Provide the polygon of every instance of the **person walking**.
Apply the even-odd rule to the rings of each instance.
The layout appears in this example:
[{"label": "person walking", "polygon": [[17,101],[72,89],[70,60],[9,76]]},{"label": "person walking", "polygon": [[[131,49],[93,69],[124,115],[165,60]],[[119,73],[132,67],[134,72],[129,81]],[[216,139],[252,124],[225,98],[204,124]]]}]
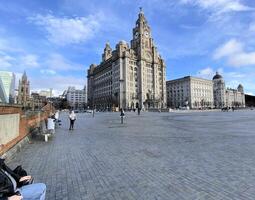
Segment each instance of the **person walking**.
[{"label": "person walking", "polygon": [[140,115],[141,108],[139,106],[138,109],[138,115]]},{"label": "person walking", "polygon": [[121,107],[120,111],[121,123],[122,124],[123,124],[123,120],[125,116],[125,113],[123,109]]},{"label": "person walking", "polygon": [[70,111],[72,112],[69,114],[70,123],[69,130],[73,130],[74,128],[74,123],[76,119],[76,115],[75,115],[74,111]]}]

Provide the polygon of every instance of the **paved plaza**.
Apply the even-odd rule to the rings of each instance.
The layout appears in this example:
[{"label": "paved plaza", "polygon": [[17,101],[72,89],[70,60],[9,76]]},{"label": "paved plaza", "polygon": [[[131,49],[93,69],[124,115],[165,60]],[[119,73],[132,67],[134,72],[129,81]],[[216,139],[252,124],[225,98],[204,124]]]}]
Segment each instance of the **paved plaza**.
[{"label": "paved plaza", "polygon": [[120,124],[119,113],[96,113],[94,118],[89,114],[78,114],[74,131],[69,131],[67,115],[62,113],[62,127],[57,129],[55,136],[47,143],[40,141],[34,141],[23,148],[9,164],[13,167],[20,164],[35,177],[35,182],[44,182],[47,186],[47,200],[54,200],[125,200],[223,200],[255,200],[255,111],[217,112],[182,112],[177,113],[141,113],[141,117],[134,113],[126,113],[125,124]]}]

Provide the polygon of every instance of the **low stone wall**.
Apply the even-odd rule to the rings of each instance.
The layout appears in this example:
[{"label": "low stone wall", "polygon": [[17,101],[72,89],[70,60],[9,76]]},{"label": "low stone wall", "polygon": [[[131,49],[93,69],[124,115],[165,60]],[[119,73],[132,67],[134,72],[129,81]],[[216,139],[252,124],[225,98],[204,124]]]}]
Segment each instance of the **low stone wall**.
[{"label": "low stone wall", "polygon": [[8,151],[22,140],[29,135],[31,129],[32,129],[39,126],[40,122],[44,120],[53,112],[54,112],[54,108],[50,105],[46,105],[42,110],[43,111],[31,112],[26,112],[26,113],[22,111],[22,107],[18,105],[0,105],[0,120],[3,119],[0,123],[0,156],[2,155]]},{"label": "low stone wall", "polygon": [[166,108],[161,108],[159,109],[155,108],[151,108],[147,110],[150,112],[170,112],[171,110],[172,109]]}]

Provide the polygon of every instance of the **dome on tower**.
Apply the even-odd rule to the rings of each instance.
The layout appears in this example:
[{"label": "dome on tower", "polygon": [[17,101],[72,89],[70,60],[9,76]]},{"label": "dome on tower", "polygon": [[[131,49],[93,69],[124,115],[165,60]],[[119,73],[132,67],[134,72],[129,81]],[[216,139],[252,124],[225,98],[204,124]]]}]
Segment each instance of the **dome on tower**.
[{"label": "dome on tower", "polygon": [[223,78],[217,71],[216,74],[213,78],[213,80],[218,79],[222,79]]},{"label": "dome on tower", "polygon": [[244,88],[241,83],[240,85],[239,83],[237,90],[242,93],[244,93]]},{"label": "dome on tower", "polygon": [[238,88],[243,88],[243,86],[244,85],[240,84],[239,83]]}]

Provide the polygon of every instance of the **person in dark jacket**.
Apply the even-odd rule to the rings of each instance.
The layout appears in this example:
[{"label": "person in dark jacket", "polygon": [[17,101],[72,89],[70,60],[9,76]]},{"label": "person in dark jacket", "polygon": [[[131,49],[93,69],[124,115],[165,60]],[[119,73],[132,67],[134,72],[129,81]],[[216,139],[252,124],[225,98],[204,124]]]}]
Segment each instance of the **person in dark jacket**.
[{"label": "person in dark jacket", "polygon": [[138,115],[140,115],[141,108],[139,106],[138,109]]},{"label": "person in dark jacket", "polygon": [[33,178],[30,176],[22,176],[22,177],[15,173],[4,163],[4,159],[0,159],[0,200],[45,200],[46,188],[45,184],[41,183],[32,184],[26,185],[26,182],[28,182]]}]

